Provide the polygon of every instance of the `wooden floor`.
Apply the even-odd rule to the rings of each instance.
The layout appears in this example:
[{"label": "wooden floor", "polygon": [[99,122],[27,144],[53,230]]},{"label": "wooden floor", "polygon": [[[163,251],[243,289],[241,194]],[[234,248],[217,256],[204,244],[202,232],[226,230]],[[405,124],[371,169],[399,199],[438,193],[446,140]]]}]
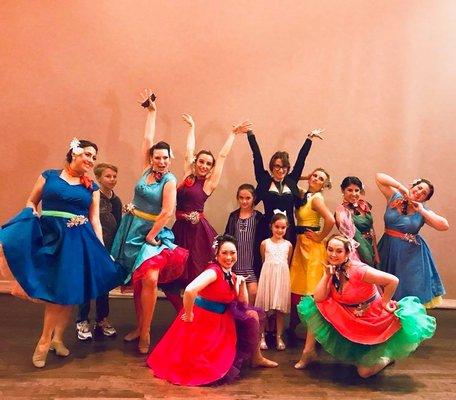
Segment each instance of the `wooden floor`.
[{"label": "wooden floor", "polygon": [[[301,344],[283,352],[267,351],[267,355],[281,364],[277,369],[244,369],[241,379],[230,385],[201,388],[188,388],[175,386],[154,378],[144,362],[144,357],[137,354],[134,344],[123,343],[122,337],[134,324],[132,300],[126,299],[112,299],[110,319],[119,331],[119,338],[103,338],[87,342],[77,342],[72,324],[67,333],[66,342],[72,353],[66,360],[49,353],[47,365],[44,369],[35,369],[31,363],[31,357],[39,332],[43,306],[26,302],[7,295],[0,295],[0,399],[162,399],[205,398],[209,400],[242,399],[379,399],[456,399],[456,310],[438,310],[431,312],[438,320],[438,329],[434,338],[426,342],[409,359],[398,362],[375,377],[365,380],[358,378],[354,367],[337,363],[327,355],[323,355],[321,361],[307,370],[299,371],[293,369],[293,363],[297,360]],[[173,319],[172,307],[164,300],[159,300],[154,327],[153,338],[154,344]]]}]

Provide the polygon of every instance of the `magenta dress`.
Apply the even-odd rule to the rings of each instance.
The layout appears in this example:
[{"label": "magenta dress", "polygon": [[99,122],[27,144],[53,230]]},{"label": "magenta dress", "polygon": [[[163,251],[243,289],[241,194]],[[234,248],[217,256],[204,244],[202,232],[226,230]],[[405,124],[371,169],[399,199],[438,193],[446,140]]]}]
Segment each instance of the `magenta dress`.
[{"label": "magenta dress", "polygon": [[[205,179],[195,179],[192,186],[187,178],[177,189],[177,196],[176,219],[172,229],[175,237],[175,244],[188,250],[189,254],[185,270],[179,280],[185,284],[190,282],[207,268],[208,263],[214,259],[214,254],[212,244],[217,234],[215,230],[206,219],[203,213],[204,209],[204,205],[209,196],[203,190]],[[195,215],[198,213],[199,219],[196,221],[185,218],[192,213]]]}]

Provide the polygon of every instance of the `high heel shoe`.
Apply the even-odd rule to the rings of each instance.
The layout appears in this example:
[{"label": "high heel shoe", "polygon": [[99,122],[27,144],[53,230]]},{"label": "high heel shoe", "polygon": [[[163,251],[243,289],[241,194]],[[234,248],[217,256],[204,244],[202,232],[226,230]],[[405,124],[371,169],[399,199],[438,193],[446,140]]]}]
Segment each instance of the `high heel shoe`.
[{"label": "high heel shoe", "polygon": [[281,336],[282,335],[276,335],[276,348],[278,351],[282,351],[286,349],[286,346]]},{"label": "high heel shoe", "polygon": [[310,364],[318,359],[318,356],[315,350],[314,350],[307,352],[303,352],[301,357],[299,361],[295,364],[294,368],[297,369],[304,369]]},{"label": "high heel shoe", "polygon": [[150,343],[150,336],[148,336],[144,339],[140,338],[139,341],[138,346],[138,350],[140,354],[147,354],[149,353]]},{"label": "high heel shoe", "polygon": [[260,349],[263,350],[267,350],[268,348],[265,338],[265,337],[264,333],[261,334],[260,345]]},{"label": "high heel shoe", "polygon": [[[45,366],[46,362],[47,355],[49,350],[49,346],[37,344],[37,345],[34,352],[32,357],[32,361],[33,365],[37,368],[42,368]],[[45,346],[45,350],[40,349],[40,346],[41,347]]]},{"label": "high heel shoe", "polygon": [[56,355],[63,357],[67,357],[70,353],[69,349],[65,346],[63,342],[56,341],[52,341],[50,346],[49,350],[54,351],[55,351]]},{"label": "high heel shoe", "polygon": [[139,332],[137,330],[133,330],[124,336],[123,340],[127,342],[131,342],[137,340],[140,336]]}]

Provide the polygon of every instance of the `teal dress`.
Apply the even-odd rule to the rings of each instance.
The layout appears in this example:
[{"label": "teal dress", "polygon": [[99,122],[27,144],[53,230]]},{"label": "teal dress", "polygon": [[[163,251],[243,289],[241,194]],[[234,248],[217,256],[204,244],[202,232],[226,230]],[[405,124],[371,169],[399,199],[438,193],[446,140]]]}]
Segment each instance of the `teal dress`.
[{"label": "teal dress", "polygon": [[[161,279],[161,282],[172,280],[181,274],[188,254],[187,251],[175,245],[173,232],[168,227],[163,227],[155,237],[161,244],[156,246],[146,242],[146,236],[153,227],[154,221],[147,220],[132,214],[124,214],[112,247],[111,254],[129,273],[124,283],[129,282],[135,272],[146,262],[151,265],[151,260],[155,261],[155,267],[161,270],[166,267],[174,271],[167,279]],[[159,215],[162,209],[163,189],[167,182],[176,180],[175,176],[168,171],[159,182],[147,183],[147,178],[150,173],[149,168],[144,173],[136,185],[133,203],[136,209],[149,214]]]},{"label": "teal dress", "polygon": [[35,216],[31,208],[26,208],[0,229],[0,240],[9,268],[17,281],[29,297],[63,305],[72,305],[81,304],[106,293],[123,282],[125,278],[125,272],[121,266],[115,263],[95,233],[88,217],[94,191],[99,189],[95,182],[90,189],[80,184],[70,184],[60,177],[62,170],[47,170],[42,173],[45,182],[42,193],[42,217]]}]

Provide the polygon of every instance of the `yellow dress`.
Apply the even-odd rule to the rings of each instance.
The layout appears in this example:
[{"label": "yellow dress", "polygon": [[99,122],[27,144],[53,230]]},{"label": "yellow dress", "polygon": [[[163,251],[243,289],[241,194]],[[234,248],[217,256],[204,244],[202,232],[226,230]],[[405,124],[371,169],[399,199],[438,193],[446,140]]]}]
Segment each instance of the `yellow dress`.
[{"label": "yellow dress", "polygon": [[297,220],[297,240],[292,259],[290,268],[291,292],[298,295],[311,295],[323,275],[324,269],[324,263],[326,259],[326,250],[323,243],[317,243],[312,240],[307,238],[304,234],[299,234],[299,227],[315,227],[317,231],[321,229],[320,223],[321,215],[312,209],[312,203],[314,199],[319,198],[323,199],[322,193],[318,192],[310,197],[305,205],[298,208],[295,213]]}]

